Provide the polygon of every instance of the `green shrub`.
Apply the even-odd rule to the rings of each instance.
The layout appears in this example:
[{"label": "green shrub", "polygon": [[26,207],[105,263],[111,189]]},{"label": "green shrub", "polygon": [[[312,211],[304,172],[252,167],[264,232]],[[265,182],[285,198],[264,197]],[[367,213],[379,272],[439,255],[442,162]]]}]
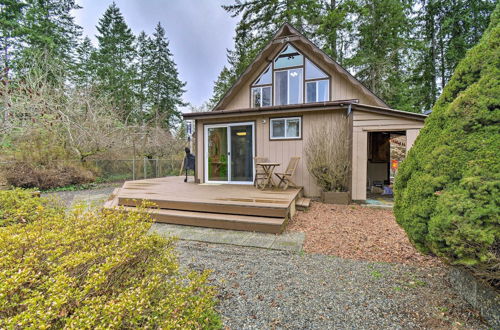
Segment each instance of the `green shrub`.
[{"label": "green shrub", "polygon": [[148,232],[151,222],[145,220],[145,214],[105,211],[86,211],[82,208],[53,216],[43,217],[28,224],[17,224],[0,228],[0,328],[10,329],[15,328],[76,328],[80,329],[103,328],[221,328],[220,320],[214,309],[214,288],[207,284],[207,271],[202,274],[180,270],[174,250],[173,241]]},{"label": "green shrub", "polygon": [[420,250],[434,253],[454,264],[463,265],[497,285],[500,278],[500,228],[499,224],[500,194],[500,38],[500,8],[498,5],[491,18],[490,26],[476,46],[470,50],[457,68],[434,108],[419,136],[400,169],[395,184],[395,213],[397,220],[407,232],[411,240]]},{"label": "green shrub", "polygon": [[72,185],[88,183],[95,181],[95,177],[92,171],[77,164],[53,162],[46,165],[37,165],[26,162],[15,162],[5,167],[4,171],[4,175],[8,184],[15,187],[28,188],[37,188],[45,190]]},{"label": "green shrub", "polygon": [[16,223],[28,223],[42,218],[46,218],[54,216],[62,211],[54,205],[54,203],[47,199],[35,197],[33,190],[13,189],[15,190],[0,191],[0,226],[10,225]]}]

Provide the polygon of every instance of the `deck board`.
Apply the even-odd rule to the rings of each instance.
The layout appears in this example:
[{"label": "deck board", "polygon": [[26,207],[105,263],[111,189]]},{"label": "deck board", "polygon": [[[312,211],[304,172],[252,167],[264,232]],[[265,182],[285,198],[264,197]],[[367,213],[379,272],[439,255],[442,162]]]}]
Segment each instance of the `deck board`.
[{"label": "deck board", "polygon": [[287,218],[294,213],[296,200],[301,194],[301,188],[290,188],[285,191],[276,189],[272,190],[260,190],[251,185],[207,184],[183,183],[183,177],[164,177],[166,178],[150,179],[125,182],[122,188],[114,191],[112,196],[104,207],[123,207],[127,208],[140,206],[144,201],[152,203],[156,206],[149,208],[155,221],[179,224],[229,229],[271,232],[277,233],[282,231]]},{"label": "deck board", "polygon": [[[284,215],[299,193],[301,189],[275,190],[266,190],[262,191],[250,185],[206,184],[184,183],[182,177],[168,177],[164,178],[130,181],[126,182],[117,194],[119,206],[140,206],[144,200],[155,203],[159,208],[221,213],[280,217]],[[242,213],[236,213],[239,208]]]}]

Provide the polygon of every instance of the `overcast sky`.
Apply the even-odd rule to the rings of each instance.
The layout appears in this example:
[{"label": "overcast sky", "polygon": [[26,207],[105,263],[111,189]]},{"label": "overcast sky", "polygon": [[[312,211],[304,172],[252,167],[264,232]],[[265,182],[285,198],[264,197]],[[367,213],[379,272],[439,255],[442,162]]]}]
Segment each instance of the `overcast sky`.
[{"label": "overcast sky", "polygon": [[[184,100],[198,106],[211,97],[213,84],[222,68],[226,63],[226,49],[233,47],[234,29],[238,19],[232,17],[221,8],[221,4],[227,4],[235,1],[227,0],[115,0],[123,15],[128,25],[136,36],[143,30],[151,36],[158,20],[166,30],[166,35],[170,42],[170,48],[179,71],[181,80],[187,82],[187,91],[184,95]],[[107,8],[113,0],[76,0],[82,9],[75,11],[76,23],[83,27],[83,33],[88,36],[97,44],[95,37],[97,22]]]}]

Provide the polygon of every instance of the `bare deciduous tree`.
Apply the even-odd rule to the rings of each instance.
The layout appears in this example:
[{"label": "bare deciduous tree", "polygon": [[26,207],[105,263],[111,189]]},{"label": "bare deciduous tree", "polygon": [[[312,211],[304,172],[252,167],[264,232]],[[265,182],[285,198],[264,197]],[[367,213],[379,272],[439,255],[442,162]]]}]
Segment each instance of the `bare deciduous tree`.
[{"label": "bare deciduous tree", "polygon": [[348,187],[348,178],[350,165],[348,135],[348,122],[346,117],[342,115],[335,120],[325,123],[320,127],[312,131],[310,136],[307,141],[305,150],[307,167],[310,173],[315,179],[318,186],[325,191],[347,191]]}]

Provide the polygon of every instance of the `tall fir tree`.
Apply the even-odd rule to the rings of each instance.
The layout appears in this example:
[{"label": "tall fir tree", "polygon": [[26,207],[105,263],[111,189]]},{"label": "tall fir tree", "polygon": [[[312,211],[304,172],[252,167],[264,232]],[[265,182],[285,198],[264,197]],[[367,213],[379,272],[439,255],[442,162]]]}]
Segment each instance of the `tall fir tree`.
[{"label": "tall fir tree", "polygon": [[169,48],[169,43],[166,37],[164,29],[159,22],[156,27],[150,43],[150,56],[147,63],[148,96],[151,107],[146,115],[146,119],[156,127],[171,128],[180,121],[181,115],[178,107],[186,104],[182,100],[182,96],[185,91],[184,88],[186,84],[179,79],[178,71],[171,52]]},{"label": "tall fir tree", "polygon": [[141,31],[136,40],[136,65],[137,73],[135,85],[135,90],[136,96],[138,103],[138,107],[139,117],[142,118],[146,113],[148,98],[148,84],[149,80],[148,75],[148,63],[151,57],[151,40],[144,31]]},{"label": "tall fir tree", "polygon": [[24,15],[23,8],[27,5],[23,1],[15,0],[0,0],[0,52],[1,66],[0,79],[5,81],[5,86],[8,82],[10,77],[11,64],[14,51],[19,47],[19,38],[24,33],[22,25]]},{"label": "tall fir tree", "polygon": [[232,5],[222,6],[232,17],[242,17],[236,28],[235,45],[234,50],[228,50],[227,56],[229,65],[224,67],[217,79],[214,85],[213,95],[210,101],[211,107],[215,106],[228,89],[236,80],[271,38],[283,23],[290,23],[307,36],[314,39],[315,37],[315,27],[318,22],[321,9],[321,2],[314,0],[264,0],[260,1],[244,0]]},{"label": "tall fir tree", "polygon": [[94,83],[96,76],[95,72],[96,70],[96,66],[94,62],[94,55],[96,50],[91,41],[89,37],[85,37],[76,49],[75,59],[73,65],[72,79],[76,87],[77,87],[89,92]]},{"label": "tall fir tree", "polygon": [[417,46],[415,50],[414,57],[416,63],[412,77],[415,84],[416,108],[422,110],[427,110],[431,109],[437,97],[447,83],[458,62],[465,56],[467,50],[477,43],[488,24],[490,15],[494,8],[495,1],[487,0],[473,0],[467,1],[463,0],[453,1],[421,0],[416,2],[417,11],[416,16],[416,25],[414,31]]},{"label": "tall fir tree", "polygon": [[25,0],[26,2],[23,24],[23,32],[20,39],[23,45],[16,59],[16,65],[15,70],[19,74],[31,67],[34,59],[38,61],[37,66],[41,69],[50,72],[53,68],[57,68],[60,72],[68,72],[77,43],[77,39],[81,32],[81,27],[76,24],[72,15],[72,11],[80,8],[75,0]]},{"label": "tall fir tree", "polygon": [[135,106],[134,87],[135,73],[134,62],[135,53],[134,42],[135,38],[127,24],[117,5],[113,2],[104,13],[103,17],[99,20],[97,28],[98,32],[97,38],[99,45],[97,52],[95,53],[96,73],[99,92],[103,93],[109,96],[120,116],[127,122],[135,120],[137,115],[134,111]]},{"label": "tall fir tree", "polygon": [[364,0],[359,2],[358,31],[358,44],[353,55],[349,60],[349,64],[353,67],[356,77],[372,91],[383,99],[392,107],[407,110],[408,106],[401,96],[408,87],[405,82],[404,62],[408,55],[409,45],[407,41],[411,28],[410,22],[405,12],[409,9],[402,0]]},{"label": "tall fir tree", "polygon": [[357,3],[353,0],[324,0],[322,6],[323,10],[320,18],[317,33],[317,39],[326,53],[341,65],[345,64],[344,62],[348,55],[352,47],[354,22],[351,16],[357,12]]}]

